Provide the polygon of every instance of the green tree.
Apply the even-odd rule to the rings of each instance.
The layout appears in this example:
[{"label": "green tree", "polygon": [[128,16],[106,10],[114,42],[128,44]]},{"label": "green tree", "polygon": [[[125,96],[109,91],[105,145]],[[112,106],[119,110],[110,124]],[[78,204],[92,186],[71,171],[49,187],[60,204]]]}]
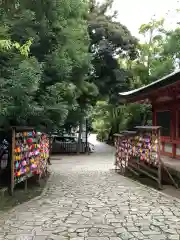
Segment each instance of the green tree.
[{"label": "green tree", "polygon": [[[1,46],[2,52],[0,57],[1,75],[1,99],[3,99],[1,106],[1,125],[7,123],[7,125],[38,125],[50,131],[58,128],[64,124],[69,114],[74,111],[78,116],[78,110],[79,106],[84,110],[98,92],[97,87],[88,81],[87,73],[90,67],[91,55],[89,52],[89,41],[86,22],[84,18],[87,11],[87,6],[86,2],[81,0],[53,1],[48,0],[42,1],[25,0],[23,1],[3,2],[1,6],[0,18],[4,25],[0,31]],[[8,51],[4,51],[5,47]],[[29,53],[29,56],[25,53]]]},{"label": "green tree", "polygon": [[163,52],[166,58],[172,59],[172,60],[175,66],[178,68],[180,67],[180,27],[178,27],[174,30],[168,31],[167,36],[166,42],[164,46],[164,52]]},{"label": "green tree", "polygon": [[142,24],[139,29],[139,33],[143,35],[144,37],[145,43],[140,43],[138,48],[139,50],[139,55],[135,65],[134,66],[134,70],[137,71],[137,75],[142,69],[143,73],[139,76],[141,76],[141,84],[147,84],[164,76],[168,74],[174,70],[174,62],[172,58],[164,54],[164,51],[167,40],[167,31],[164,26],[164,19],[157,20],[153,19],[147,24]]},{"label": "green tree", "polygon": [[98,87],[99,91],[99,98],[108,97],[109,101],[116,102],[118,97],[118,93],[127,87],[126,82],[127,78],[127,74],[124,69],[119,67],[118,61],[118,57],[124,58],[124,57],[132,59],[136,56],[136,49],[135,49],[137,41],[131,34],[125,26],[116,21],[116,11],[111,15],[107,13],[111,11],[113,0],[106,0],[101,4],[94,0],[89,0],[89,14],[87,15],[88,25],[88,29],[90,40],[90,44],[89,49],[92,54],[92,69],[90,73],[90,77],[91,81],[95,83]]},{"label": "green tree", "polygon": [[[92,54],[92,68],[89,75],[90,81],[94,82],[98,86],[99,92],[98,99],[103,101],[98,101],[93,113],[93,126],[95,130],[108,139],[108,138],[112,138],[112,135],[122,129],[126,120],[126,114],[123,108],[119,106],[119,92],[123,91],[128,88],[128,70],[122,66],[119,65],[118,58],[125,59],[132,59],[136,58],[136,49],[137,39],[131,35],[127,28],[116,20],[116,12],[110,15],[108,12],[112,12],[112,8],[113,0],[107,0],[102,3],[101,4],[94,0],[89,0],[89,13],[87,17],[89,27],[88,28],[90,39],[90,45],[89,49]],[[99,112],[99,114],[95,113]]]},{"label": "green tree", "polygon": [[[177,50],[173,49],[170,42],[173,37],[165,30],[164,25],[164,19],[158,21],[153,19],[147,24],[142,24],[139,31],[144,37],[144,42],[138,42],[136,49],[138,53],[136,59],[131,59],[128,55],[124,56],[120,55],[118,59],[119,69],[123,69],[126,74],[126,85],[129,90],[140,87],[149,83],[171,72],[175,67],[174,62],[175,64],[174,58],[176,58]],[[107,100],[106,105],[107,114],[104,113],[100,116],[96,116],[93,126],[102,134],[104,127],[104,132],[108,132],[109,138],[112,138],[113,134],[120,131],[120,129],[132,129],[136,125],[146,124],[150,122],[151,116],[151,106],[147,105],[133,104],[129,104],[126,106],[120,106],[117,104],[109,104]],[[172,53],[170,50],[165,52],[166,46],[168,43],[171,47]],[[122,88],[117,91],[124,91],[124,89]],[[104,116],[108,116],[105,119]]]}]

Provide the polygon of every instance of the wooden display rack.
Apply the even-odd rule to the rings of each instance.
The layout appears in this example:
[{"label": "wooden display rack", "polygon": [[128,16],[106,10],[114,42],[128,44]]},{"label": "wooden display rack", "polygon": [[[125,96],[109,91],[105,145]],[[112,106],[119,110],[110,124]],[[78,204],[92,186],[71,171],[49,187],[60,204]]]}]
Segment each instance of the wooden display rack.
[{"label": "wooden display rack", "polygon": [[116,171],[120,170],[121,173],[124,174],[127,166],[128,166],[128,160],[131,154],[131,151],[130,151],[132,143],[133,140],[135,135],[136,135],[136,131],[124,131],[120,133],[122,134],[117,134],[113,135],[117,138],[115,138],[116,154],[115,159],[116,159],[115,163]]},{"label": "wooden display rack", "polygon": [[27,180],[34,176],[38,176],[39,180],[47,171],[47,160],[49,156],[49,146],[47,137],[43,139],[36,132],[33,127],[12,127],[12,136],[11,159],[11,193],[13,195],[14,187],[21,182],[25,182],[25,190],[27,190]]},{"label": "wooden display rack", "polygon": [[[143,174],[149,177],[157,182],[159,189],[162,189],[162,185],[163,175],[171,181],[175,187],[178,187],[169,171],[163,163],[161,159],[160,152],[160,127],[156,126],[137,126],[136,128],[137,132],[123,132],[120,138],[116,133],[118,140],[116,138],[116,151],[118,158],[116,156],[116,168],[119,168],[121,173],[125,173],[127,169],[137,175]],[[125,157],[121,157],[123,152]]]},{"label": "wooden display rack", "polygon": [[117,172],[119,168],[122,172],[123,166],[122,167],[123,156],[121,144],[123,144],[123,140],[124,136],[123,134],[114,134],[115,140],[115,146],[116,150],[115,155],[115,161],[114,166],[115,164],[115,169]]}]

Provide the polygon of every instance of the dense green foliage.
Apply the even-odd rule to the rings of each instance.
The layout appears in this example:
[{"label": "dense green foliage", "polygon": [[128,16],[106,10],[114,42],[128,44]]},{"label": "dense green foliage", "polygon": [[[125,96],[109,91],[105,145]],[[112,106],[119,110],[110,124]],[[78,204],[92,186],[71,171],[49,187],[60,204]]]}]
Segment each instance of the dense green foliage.
[{"label": "dense green foliage", "polygon": [[[71,112],[76,112],[76,122],[80,113],[85,110],[92,97],[97,96],[98,90],[94,83],[88,83],[87,74],[90,68],[91,58],[89,51],[89,40],[85,18],[89,6],[84,1],[80,0],[53,1],[47,0],[43,1],[39,0],[35,1],[24,0],[22,1],[15,1],[10,4],[6,2],[2,5],[0,16],[1,20],[4,24],[0,30],[1,41],[0,42],[1,53],[0,57],[1,83],[0,87],[1,95],[0,126],[19,125],[31,125],[43,127],[47,130],[56,129],[63,125],[66,119]],[[83,111],[78,111],[80,107]]]},{"label": "dense green foliage", "polygon": [[[138,54],[136,58],[132,60],[133,59],[119,57],[119,66],[128,72],[128,83],[127,83],[129,90],[145,85],[166,75],[179,68],[180,52],[180,28],[178,27],[174,30],[169,31],[165,29],[163,19],[157,21],[153,19],[147,24],[142,24],[139,29],[139,33],[144,37],[144,42],[138,42],[136,49]],[[122,106],[109,103],[109,99],[102,102],[98,102],[96,107],[93,112],[93,124],[94,128],[98,133],[101,139],[102,138],[111,140],[114,133],[116,133],[124,129],[133,129],[134,125],[147,124],[151,124],[151,106],[135,104],[129,104],[126,106]]]},{"label": "dense green foliage", "polygon": [[130,89],[144,85],[174,70],[175,66],[179,66],[180,44],[180,28],[170,31],[165,30],[163,20],[157,21],[153,20],[147,24],[143,24],[140,28],[140,33],[145,37],[146,41],[142,43],[132,36],[128,29],[116,20],[116,12],[111,13],[113,0],[105,0],[101,4],[94,0],[51,0],[14,0],[12,1],[1,1],[0,19],[2,23],[0,29],[0,95],[1,99],[0,108],[0,127],[8,127],[12,125],[29,125],[38,127],[48,131],[64,128],[68,129],[77,125],[88,115],[93,121],[93,128],[103,135],[110,136],[124,128],[131,128],[137,123],[147,122],[149,115],[143,113],[150,113],[150,106],[140,106],[135,104],[127,106],[120,106],[118,93]]},{"label": "dense green foliage", "polygon": [[92,81],[98,86],[99,92],[99,97],[108,97],[111,102],[115,102],[117,98],[119,92],[125,90],[127,87],[127,73],[124,68],[121,68],[118,63],[118,57],[129,59],[133,60],[136,56],[136,47],[137,41],[131,34],[126,27],[121,24],[115,20],[116,13],[108,14],[111,9],[113,1],[111,0],[107,0],[100,4],[94,0],[90,0],[90,8],[88,18],[88,23],[89,25],[88,29],[90,38],[90,51],[92,54],[92,71],[90,76]]}]

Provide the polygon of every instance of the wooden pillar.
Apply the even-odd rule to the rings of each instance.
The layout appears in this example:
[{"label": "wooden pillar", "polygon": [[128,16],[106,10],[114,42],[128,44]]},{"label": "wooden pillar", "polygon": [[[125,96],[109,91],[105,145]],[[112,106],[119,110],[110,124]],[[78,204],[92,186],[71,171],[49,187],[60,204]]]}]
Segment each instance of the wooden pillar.
[{"label": "wooden pillar", "polygon": [[[152,104],[152,124],[153,126],[157,126],[157,119],[156,112],[156,108],[154,104]],[[165,150],[165,143],[160,141],[160,150],[162,145],[162,149],[161,152],[163,153]]]},{"label": "wooden pillar", "polygon": [[15,153],[14,154],[15,146],[15,130],[16,129],[12,128],[12,139],[11,154],[11,181],[10,194],[13,195],[15,182],[14,181],[14,169]]},{"label": "wooden pillar", "polygon": [[171,130],[172,146],[172,157],[175,158],[176,154],[176,145],[177,144],[173,143],[173,139],[174,141],[176,138],[176,123],[177,125],[176,120],[176,107],[174,106],[172,106],[171,117]]},{"label": "wooden pillar", "polygon": [[157,132],[156,132],[158,140],[158,146],[157,150],[158,149],[157,153],[158,157],[158,182],[159,188],[161,191],[162,187],[162,165],[160,153],[160,146],[161,142],[160,137],[161,136],[160,133],[160,129],[157,129]]}]

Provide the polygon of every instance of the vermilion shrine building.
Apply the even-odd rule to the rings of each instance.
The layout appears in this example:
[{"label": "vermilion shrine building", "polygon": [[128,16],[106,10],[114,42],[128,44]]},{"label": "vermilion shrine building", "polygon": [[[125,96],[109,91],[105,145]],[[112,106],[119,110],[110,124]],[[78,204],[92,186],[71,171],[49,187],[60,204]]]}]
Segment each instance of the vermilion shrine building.
[{"label": "vermilion shrine building", "polygon": [[125,99],[128,103],[146,101],[152,104],[152,112],[153,116],[152,123],[153,126],[161,126],[161,151],[162,155],[180,159],[180,70],[179,70],[160,79],[144,87],[131,91],[120,93],[121,98]]}]

